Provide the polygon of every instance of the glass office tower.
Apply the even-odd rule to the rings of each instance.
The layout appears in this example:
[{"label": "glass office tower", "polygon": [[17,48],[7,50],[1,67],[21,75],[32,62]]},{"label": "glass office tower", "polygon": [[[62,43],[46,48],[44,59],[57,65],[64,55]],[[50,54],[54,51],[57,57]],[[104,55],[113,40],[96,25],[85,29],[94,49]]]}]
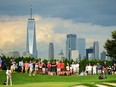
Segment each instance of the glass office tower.
[{"label": "glass office tower", "polygon": [[71,58],[71,50],[76,50],[76,39],[77,39],[75,34],[69,34],[67,35],[66,46],[66,58],[70,60]]},{"label": "glass office tower", "polygon": [[99,42],[98,41],[94,41],[93,43],[93,47],[94,59],[100,60],[99,59]]},{"label": "glass office tower", "polygon": [[49,53],[48,51],[49,55],[49,60],[54,59],[54,47],[53,43],[49,43]]},{"label": "glass office tower", "polygon": [[35,57],[37,57],[37,53],[36,42],[36,35],[35,22],[34,18],[32,18],[32,7],[30,10],[30,18],[28,19],[27,30],[27,37],[26,48],[26,52],[31,54]]},{"label": "glass office tower", "polygon": [[79,50],[80,58],[79,59],[81,60],[86,57],[86,42],[85,38],[77,38],[77,50]]}]

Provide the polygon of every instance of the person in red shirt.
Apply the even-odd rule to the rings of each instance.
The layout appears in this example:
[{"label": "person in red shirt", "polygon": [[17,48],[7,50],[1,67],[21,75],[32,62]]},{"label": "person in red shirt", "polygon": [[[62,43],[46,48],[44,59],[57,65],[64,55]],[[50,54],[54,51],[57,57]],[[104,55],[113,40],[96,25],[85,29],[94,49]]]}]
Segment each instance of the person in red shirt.
[{"label": "person in red shirt", "polygon": [[39,73],[42,73],[42,66],[40,61],[38,61],[38,69]]},{"label": "person in red shirt", "polygon": [[59,60],[57,63],[57,75],[60,75],[61,69],[61,62]]},{"label": "person in red shirt", "polygon": [[102,68],[102,73],[104,74],[105,67],[103,65]]},{"label": "person in red shirt", "polygon": [[48,70],[47,71],[49,76],[51,71],[51,66],[50,62],[47,63],[47,68]]},{"label": "person in red shirt", "polygon": [[26,61],[24,65],[25,69],[25,73],[28,73],[29,67],[29,63]]},{"label": "person in red shirt", "polygon": [[62,61],[60,65],[61,69],[61,71],[64,71],[65,65],[63,61]]}]

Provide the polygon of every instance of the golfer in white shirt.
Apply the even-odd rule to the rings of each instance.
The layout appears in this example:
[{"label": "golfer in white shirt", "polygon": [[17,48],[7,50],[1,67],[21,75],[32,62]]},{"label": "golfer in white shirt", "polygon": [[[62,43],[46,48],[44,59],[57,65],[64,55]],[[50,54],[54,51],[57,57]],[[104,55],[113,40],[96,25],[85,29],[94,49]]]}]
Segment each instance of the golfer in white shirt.
[{"label": "golfer in white shirt", "polygon": [[12,87],[12,79],[11,70],[9,69],[6,70],[7,80],[7,84],[6,84],[8,87],[9,80],[10,78],[10,84]]}]

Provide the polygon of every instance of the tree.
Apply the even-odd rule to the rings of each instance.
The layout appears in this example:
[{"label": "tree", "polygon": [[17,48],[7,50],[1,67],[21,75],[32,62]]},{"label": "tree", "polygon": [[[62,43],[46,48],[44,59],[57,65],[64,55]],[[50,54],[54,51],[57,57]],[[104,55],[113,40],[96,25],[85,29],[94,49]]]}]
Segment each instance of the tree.
[{"label": "tree", "polygon": [[107,55],[114,59],[116,62],[116,31],[113,31],[112,34],[112,39],[111,40],[109,39],[106,41],[104,47],[106,50]]}]

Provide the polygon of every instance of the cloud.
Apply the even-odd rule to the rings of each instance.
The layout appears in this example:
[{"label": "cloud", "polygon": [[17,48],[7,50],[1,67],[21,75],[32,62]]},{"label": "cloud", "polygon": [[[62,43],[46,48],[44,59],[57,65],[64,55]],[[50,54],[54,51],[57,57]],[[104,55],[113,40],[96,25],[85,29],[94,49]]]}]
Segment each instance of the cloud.
[{"label": "cloud", "polygon": [[0,0],[0,15],[20,16],[28,15],[29,13],[29,8],[32,3],[33,10],[33,14],[41,15],[43,17],[58,17],[64,19],[69,20],[69,19],[79,23],[79,22],[83,23],[87,23],[100,25],[111,26],[116,25],[116,10],[115,12],[116,7],[115,2],[116,4],[116,0],[95,0],[97,1],[91,0],[33,0],[13,0],[9,2],[7,1],[9,0]]},{"label": "cloud", "polygon": [[[100,46],[100,50],[103,50],[103,45],[106,40],[111,37],[111,31],[115,30],[116,28],[116,26],[105,26],[97,25],[89,23],[77,23],[74,21],[70,19],[70,20],[63,19],[59,17],[51,17],[53,18],[47,17],[43,17],[38,15],[34,15],[34,17],[36,21],[36,32],[37,46],[39,57],[46,58],[48,57],[48,48],[49,42],[53,42],[54,44],[55,52],[55,56],[57,56],[57,55],[60,51],[62,49],[65,55],[66,39],[66,35],[72,33],[72,34],[76,34],[78,38],[86,38],[86,43],[87,47],[92,46],[93,41],[99,41]],[[1,29],[0,36],[0,41],[1,41],[0,45],[0,49],[2,49],[4,53],[12,50],[17,50],[21,52],[25,51],[26,43],[26,38],[27,22],[28,16],[3,16],[0,18],[4,18],[0,21],[0,31]]]}]

